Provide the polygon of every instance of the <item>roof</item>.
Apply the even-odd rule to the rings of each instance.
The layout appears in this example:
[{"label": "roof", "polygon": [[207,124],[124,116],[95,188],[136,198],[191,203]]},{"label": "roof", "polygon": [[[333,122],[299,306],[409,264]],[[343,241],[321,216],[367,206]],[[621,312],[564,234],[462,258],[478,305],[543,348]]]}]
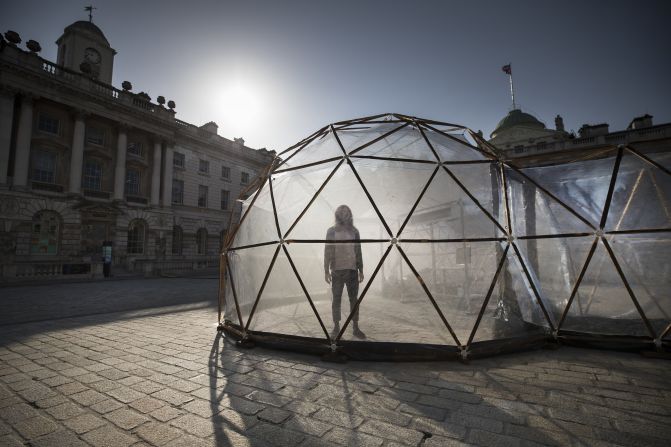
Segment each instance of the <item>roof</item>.
[{"label": "roof", "polygon": [[530,114],[522,112],[520,109],[513,109],[502,119],[499,122],[494,130],[491,134],[492,138],[498,133],[504,130],[520,125],[527,127],[533,127],[541,129],[545,129],[545,125],[533,116]]},{"label": "roof", "polygon": [[64,33],[75,30],[75,29],[79,30],[83,30],[97,35],[109,46],[109,42],[108,41],[101,30],[101,29],[91,22],[83,20],[81,20],[73,23],[65,28]]}]

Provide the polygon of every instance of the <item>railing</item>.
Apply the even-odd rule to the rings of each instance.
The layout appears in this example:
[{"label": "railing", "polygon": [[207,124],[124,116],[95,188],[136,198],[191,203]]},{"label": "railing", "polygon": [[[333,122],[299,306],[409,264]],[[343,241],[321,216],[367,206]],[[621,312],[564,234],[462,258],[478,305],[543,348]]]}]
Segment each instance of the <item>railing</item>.
[{"label": "railing", "polygon": [[32,189],[36,190],[40,190],[56,192],[63,192],[64,189],[62,185],[58,184],[48,183],[33,181],[31,183]]},{"label": "railing", "polygon": [[82,278],[87,278],[92,276],[96,269],[97,264],[85,263],[74,263],[66,261],[56,261],[51,262],[47,261],[21,261],[10,264],[4,264],[0,265],[0,270],[1,274],[0,279],[10,281],[36,279]]},{"label": "railing", "polygon": [[132,271],[144,273],[146,276],[165,275],[172,275],[210,268],[217,268],[219,265],[219,256],[210,256],[208,257],[192,259],[164,259],[160,260],[142,259],[138,259],[134,261]]},{"label": "railing", "polygon": [[92,197],[104,199],[108,199],[112,196],[110,192],[100,191],[94,190],[84,189],[84,195]]},{"label": "railing", "polygon": [[145,197],[134,196],[130,195],[132,196],[126,196],[126,198],[127,202],[131,202],[138,203],[146,204],[148,203],[148,199]]}]

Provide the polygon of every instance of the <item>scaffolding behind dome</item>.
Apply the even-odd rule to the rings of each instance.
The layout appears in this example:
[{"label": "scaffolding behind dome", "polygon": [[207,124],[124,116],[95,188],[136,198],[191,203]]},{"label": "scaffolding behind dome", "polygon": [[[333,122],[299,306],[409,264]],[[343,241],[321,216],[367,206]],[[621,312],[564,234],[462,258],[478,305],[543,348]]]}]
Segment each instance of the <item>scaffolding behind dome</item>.
[{"label": "scaffolding behind dome", "polygon": [[[282,152],[241,197],[245,198],[239,223],[231,223],[220,262],[219,327],[246,344],[257,343],[318,353],[339,353],[353,358],[390,359],[468,358],[560,342],[612,348],[668,350],[671,345],[671,206],[671,151],[662,145],[604,147],[525,162],[507,159],[477,134],[462,126],[398,114],[386,114],[330,124]],[[343,328],[333,326],[342,317],[331,307],[331,293],[324,277],[324,246],[337,243],[361,246],[363,279],[352,310],[345,291],[342,298]],[[337,206],[348,204],[361,238],[334,241],[325,237]],[[365,341],[348,331],[357,319],[367,335]]]}]

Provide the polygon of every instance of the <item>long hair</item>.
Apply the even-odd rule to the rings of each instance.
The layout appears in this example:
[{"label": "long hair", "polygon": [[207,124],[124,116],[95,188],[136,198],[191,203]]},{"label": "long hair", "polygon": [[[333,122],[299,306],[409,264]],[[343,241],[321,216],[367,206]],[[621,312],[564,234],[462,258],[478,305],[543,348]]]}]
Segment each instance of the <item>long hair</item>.
[{"label": "long hair", "polygon": [[346,205],[340,205],[335,212],[335,224],[336,228],[346,228],[348,229],[353,228],[353,217],[351,209]]}]

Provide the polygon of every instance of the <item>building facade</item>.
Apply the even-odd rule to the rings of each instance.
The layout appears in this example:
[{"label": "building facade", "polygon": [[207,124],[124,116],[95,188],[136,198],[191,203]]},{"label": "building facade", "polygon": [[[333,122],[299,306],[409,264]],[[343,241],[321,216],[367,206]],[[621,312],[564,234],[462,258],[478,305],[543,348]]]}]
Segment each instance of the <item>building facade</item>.
[{"label": "building facade", "polygon": [[5,281],[37,277],[88,276],[102,274],[102,245],[111,245],[112,272],[170,273],[217,264],[219,250],[240,193],[273,158],[274,152],[247,148],[242,139],[229,140],[218,135],[215,122],[197,126],[175,119],[175,103],[158,96],[155,103],[144,93],[133,93],[131,84],[124,81],[122,90],[110,85],[115,53],[99,27],[90,22],[78,21],[67,27],[58,41],[58,59],[56,63],[40,58],[40,45],[32,40],[26,43],[27,50],[21,49],[19,34],[8,32],[0,42],[0,278]]},{"label": "building facade", "polygon": [[577,136],[565,131],[562,117],[558,114],[555,118],[555,129],[550,129],[532,115],[515,108],[509,112],[498,124],[490,136],[489,142],[503,152],[506,158],[524,159],[529,162],[554,160],[558,161],[574,159],[581,156],[585,151],[623,144],[631,144],[638,148],[653,147],[659,150],[671,150],[671,123],[654,125],[652,116],[647,114],[634,118],[624,130],[611,132],[607,123],[593,125],[585,124],[579,129]]}]

